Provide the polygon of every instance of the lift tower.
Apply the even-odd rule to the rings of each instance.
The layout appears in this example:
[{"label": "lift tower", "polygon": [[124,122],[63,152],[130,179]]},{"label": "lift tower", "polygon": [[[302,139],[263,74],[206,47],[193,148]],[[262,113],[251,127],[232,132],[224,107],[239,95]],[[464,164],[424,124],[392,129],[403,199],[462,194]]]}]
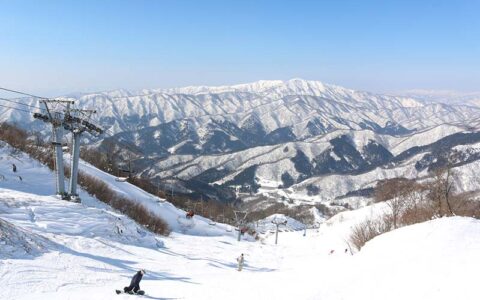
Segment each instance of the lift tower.
[{"label": "lift tower", "polygon": [[78,174],[79,169],[80,147],[80,139],[82,134],[86,131],[95,136],[97,136],[103,133],[103,130],[95,125],[74,115],[78,113],[88,115],[88,120],[92,114],[97,112],[94,110],[70,109],[65,116],[65,121],[66,125],[65,128],[72,132],[71,160],[70,171],[71,169],[71,174],[69,184],[69,189],[68,194],[70,199],[74,200],[78,198],[77,188]]},{"label": "lift tower", "polygon": [[75,101],[69,100],[63,100],[45,99],[40,101],[44,105],[47,112],[46,115],[38,113],[34,113],[34,118],[40,119],[44,121],[52,124],[52,144],[54,148],[55,157],[54,158],[55,163],[56,185],[56,193],[63,198],[67,197],[64,180],[65,178],[64,173],[63,154],[62,147],[63,131],[66,124],[62,113],[58,112],[51,111],[48,104],[55,103],[62,103],[67,105],[66,115],[68,111],[71,104],[73,105]]}]

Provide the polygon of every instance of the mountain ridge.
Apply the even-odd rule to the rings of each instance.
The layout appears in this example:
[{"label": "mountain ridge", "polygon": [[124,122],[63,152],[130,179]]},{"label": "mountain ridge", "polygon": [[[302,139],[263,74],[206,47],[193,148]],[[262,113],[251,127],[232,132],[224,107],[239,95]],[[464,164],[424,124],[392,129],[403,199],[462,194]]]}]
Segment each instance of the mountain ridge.
[{"label": "mountain ridge", "polygon": [[[153,180],[170,180],[175,177],[181,191],[193,191],[197,188],[207,187],[205,183],[216,188],[223,189],[239,183],[253,187],[262,186],[254,178],[286,188],[301,183],[310,178],[338,173],[353,175],[384,164],[401,153],[436,141],[459,132],[474,130],[480,126],[480,107],[451,105],[417,100],[413,98],[384,95],[352,90],[316,81],[293,79],[287,81],[277,80],[266,80],[237,85],[213,87],[202,86],[171,89],[142,90],[143,94],[137,95],[125,90],[118,90],[77,96],[74,100],[79,107],[88,108],[95,107],[100,113],[92,121],[109,131],[105,139],[91,139],[85,136],[82,143],[109,151],[108,142],[118,145],[114,149],[122,160],[128,160],[128,149],[121,145],[130,144],[141,153],[137,158],[134,166],[138,174]],[[28,128],[34,123],[34,129],[49,135],[50,129],[40,122],[32,122],[32,117],[26,113],[13,112],[0,108],[0,119],[11,121]],[[26,99],[26,103],[35,104],[35,99]],[[421,164],[429,163],[426,157]],[[470,129],[466,128],[465,124],[471,124]]]}]

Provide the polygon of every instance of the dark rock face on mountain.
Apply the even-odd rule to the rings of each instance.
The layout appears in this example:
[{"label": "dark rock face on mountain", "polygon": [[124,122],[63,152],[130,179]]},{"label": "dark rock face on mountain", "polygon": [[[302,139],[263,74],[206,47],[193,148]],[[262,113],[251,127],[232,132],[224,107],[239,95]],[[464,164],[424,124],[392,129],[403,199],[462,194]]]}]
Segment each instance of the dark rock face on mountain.
[{"label": "dark rock face on mountain", "polygon": [[365,161],[370,167],[374,167],[386,164],[394,157],[385,147],[378,143],[374,141],[369,141],[369,143],[363,147],[363,156]]},{"label": "dark rock face on mountain", "polygon": [[395,135],[403,135],[408,134],[415,131],[416,130],[410,130],[394,122],[390,121],[387,122],[384,127],[381,126],[376,123],[370,121],[364,120],[358,124],[363,129],[368,129],[380,134]]},{"label": "dark rock face on mountain", "polygon": [[393,156],[386,148],[374,141],[370,141],[367,145],[363,147],[361,154],[356,148],[348,136],[344,135],[330,141],[332,148],[325,151],[314,159],[314,163],[313,174],[318,175],[330,174],[334,173],[339,174],[360,173],[385,164],[391,160]]},{"label": "dark rock face on mountain", "polygon": [[430,171],[439,168],[444,167],[450,164],[453,166],[460,165],[477,160],[480,156],[476,153],[469,155],[454,150],[453,147],[461,145],[468,145],[480,142],[480,132],[461,132],[450,135],[430,144],[422,146],[415,146],[401,153],[392,159],[391,161],[396,164],[403,162],[417,154],[426,153],[420,160],[415,163],[415,168],[420,171],[426,169]]},{"label": "dark rock face on mountain", "polygon": [[309,159],[301,150],[297,150],[297,154],[290,160],[294,163],[295,170],[299,173],[302,174],[299,180],[303,180],[313,175],[313,170],[314,168]]},{"label": "dark rock face on mountain", "polygon": [[228,181],[223,185],[226,186],[239,186],[241,187],[241,191],[248,192],[257,192],[259,187],[260,187],[257,182],[256,177],[256,171],[258,167],[257,165],[254,165],[248,168],[247,168],[235,176],[232,180]]}]

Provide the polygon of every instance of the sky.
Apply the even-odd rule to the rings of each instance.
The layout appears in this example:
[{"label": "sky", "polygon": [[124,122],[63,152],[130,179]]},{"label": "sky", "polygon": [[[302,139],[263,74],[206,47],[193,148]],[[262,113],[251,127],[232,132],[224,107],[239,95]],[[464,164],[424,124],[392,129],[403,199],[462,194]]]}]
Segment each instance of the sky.
[{"label": "sky", "polygon": [[0,86],[16,89],[45,96],[55,96],[68,93],[118,89],[166,88],[194,85],[213,85],[234,84],[266,79],[282,79],[300,78],[325,82],[356,89],[377,92],[394,92],[415,89],[480,91],[480,1],[405,0],[401,1],[334,1],[204,0],[200,1],[174,0],[136,0],[126,1],[92,0],[72,1],[0,0]]}]

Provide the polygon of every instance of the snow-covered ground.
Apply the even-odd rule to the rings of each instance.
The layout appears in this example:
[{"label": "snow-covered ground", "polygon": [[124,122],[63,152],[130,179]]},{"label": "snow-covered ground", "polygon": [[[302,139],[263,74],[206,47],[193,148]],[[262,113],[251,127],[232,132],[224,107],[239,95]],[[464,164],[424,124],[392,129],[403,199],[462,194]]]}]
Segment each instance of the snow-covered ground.
[{"label": "snow-covered ground", "polygon": [[[97,178],[104,182],[117,193],[141,204],[148,208],[151,212],[158,215],[167,222],[172,231],[185,233],[193,235],[225,235],[226,229],[230,227],[224,224],[208,225],[211,221],[198,215],[194,220],[186,220],[184,211],[175,207],[171,203],[150,194],[127,182],[120,182],[116,181],[116,177],[104,172],[81,160],[80,161],[80,171]],[[30,158],[26,154],[15,151],[4,143],[0,141],[0,188],[7,187],[13,190],[36,194],[44,196],[52,196],[55,192],[55,183],[52,171],[38,162]],[[79,189],[79,195],[84,206],[105,208],[105,206],[82,189]],[[12,173],[12,164],[17,165],[17,173]],[[69,164],[69,155],[65,155],[66,159],[64,163]],[[67,180],[64,187],[68,187]]]},{"label": "snow-covered ground", "polygon": [[[238,242],[233,234],[217,229],[217,234],[199,221],[196,236],[175,231],[168,237],[156,236],[82,192],[83,203],[62,201],[51,195],[53,181],[51,172],[40,165],[23,157],[15,156],[25,163],[18,165],[18,173],[12,173],[9,153],[0,151],[0,172],[5,179],[0,182],[0,264],[0,299],[132,299],[130,295],[116,295],[114,291],[128,284],[132,275],[141,267],[148,271],[140,285],[148,294],[139,298],[152,299],[351,299],[479,299],[475,283],[480,252],[480,221],[469,218],[445,218],[403,228],[378,237],[367,244],[361,252],[351,255],[346,241],[352,225],[366,217],[376,214],[384,208],[383,204],[342,213],[303,236],[303,231],[281,232],[276,246],[273,233],[256,242],[243,240]],[[242,273],[236,270],[236,257],[245,252],[246,264]],[[126,186],[112,181],[110,185]]]}]

